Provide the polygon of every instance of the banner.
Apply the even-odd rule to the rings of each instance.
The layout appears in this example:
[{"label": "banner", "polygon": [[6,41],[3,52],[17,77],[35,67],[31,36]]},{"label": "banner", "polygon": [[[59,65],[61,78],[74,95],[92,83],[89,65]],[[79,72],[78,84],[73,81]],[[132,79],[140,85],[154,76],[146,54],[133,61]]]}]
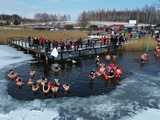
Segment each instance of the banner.
[{"label": "banner", "polygon": [[51,53],[51,56],[53,56],[57,58],[58,56],[58,50],[55,48],[54,48]]}]

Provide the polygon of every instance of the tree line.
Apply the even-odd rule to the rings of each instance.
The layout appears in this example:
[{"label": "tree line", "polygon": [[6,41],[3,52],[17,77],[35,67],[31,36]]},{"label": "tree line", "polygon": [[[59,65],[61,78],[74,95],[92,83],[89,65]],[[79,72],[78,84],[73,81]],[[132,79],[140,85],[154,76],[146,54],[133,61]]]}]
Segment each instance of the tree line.
[{"label": "tree line", "polygon": [[12,24],[14,25],[18,25],[22,23],[26,23],[39,22],[48,22],[53,21],[51,22],[58,21],[66,21],[71,19],[70,15],[60,15],[52,14],[42,13],[39,13],[35,14],[33,19],[28,18],[24,18],[19,15],[15,14],[11,15],[5,14],[0,14],[0,25],[8,25]]},{"label": "tree line", "polygon": [[70,15],[64,15],[66,14],[62,15],[53,14],[43,13],[37,13],[36,15],[35,13],[34,19],[37,20],[44,22],[53,21],[66,21],[71,19]]},{"label": "tree line", "polygon": [[155,24],[160,24],[160,9],[157,9],[156,6],[145,6],[144,8],[140,9],[135,9],[129,10],[131,9],[121,10],[114,10],[116,9],[110,10],[105,10],[103,9],[95,11],[83,11],[80,15],[78,19],[81,25],[83,26],[87,25],[88,21],[115,21],[128,22],[130,20],[137,20],[138,23]]},{"label": "tree line", "polygon": [[22,17],[16,14],[12,15],[2,14],[0,16],[0,21],[5,21],[5,23],[3,24],[10,25],[12,22],[12,24],[17,25],[21,23],[22,19]]}]

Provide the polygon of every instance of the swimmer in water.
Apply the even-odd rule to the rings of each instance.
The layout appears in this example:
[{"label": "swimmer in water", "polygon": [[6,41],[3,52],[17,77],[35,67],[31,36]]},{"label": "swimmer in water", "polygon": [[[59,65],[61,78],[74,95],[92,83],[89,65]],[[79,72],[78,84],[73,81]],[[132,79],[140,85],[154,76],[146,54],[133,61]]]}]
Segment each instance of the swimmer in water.
[{"label": "swimmer in water", "polygon": [[31,78],[30,78],[27,83],[28,86],[32,86],[33,82]]},{"label": "swimmer in water", "polygon": [[69,84],[63,84],[62,86],[66,94],[67,93],[70,91],[70,88]]},{"label": "swimmer in water", "polygon": [[96,77],[96,73],[93,71],[91,71],[88,77],[92,80],[94,80]]},{"label": "swimmer in water", "polygon": [[37,83],[41,85],[46,84],[48,82],[47,78],[43,77],[41,78],[43,79],[38,80]]},{"label": "swimmer in water", "polygon": [[35,77],[36,71],[35,70],[31,70],[29,73],[31,79],[33,79]]},{"label": "swimmer in water", "polygon": [[8,78],[11,80],[17,80],[15,79],[19,76],[18,75],[14,70],[10,70],[9,75],[8,73]]},{"label": "swimmer in water", "polygon": [[107,61],[111,61],[111,55],[109,54],[107,55],[105,56],[107,57],[105,57]]},{"label": "swimmer in water", "polygon": [[160,46],[157,46],[155,50],[155,55],[156,57],[160,57]]},{"label": "swimmer in water", "polygon": [[110,70],[109,75],[108,74],[109,79],[113,79],[115,76],[114,70],[112,70],[114,69]]},{"label": "swimmer in water", "polygon": [[19,88],[21,88],[24,84],[21,77],[19,75],[16,79],[16,86]]},{"label": "swimmer in water", "polygon": [[45,95],[46,95],[50,92],[51,88],[51,86],[50,85],[46,83],[42,83],[42,90]]},{"label": "swimmer in water", "polygon": [[33,92],[37,92],[40,88],[39,84],[35,83],[33,83],[32,86],[32,90]]},{"label": "swimmer in water", "polygon": [[49,86],[52,93],[56,96],[57,92],[58,94],[59,88],[61,86],[59,86],[54,83],[51,82],[47,85]]},{"label": "swimmer in water", "polygon": [[96,76],[98,76],[98,77],[104,74],[105,70],[106,70],[105,65],[106,64],[100,64],[97,70],[96,71]]},{"label": "swimmer in water", "polygon": [[96,58],[96,64],[99,65],[100,63],[100,59],[98,55]]},{"label": "swimmer in water", "polygon": [[149,55],[146,53],[145,53],[141,55],[140,59],[141,63],[147,63],[149,59]]}]

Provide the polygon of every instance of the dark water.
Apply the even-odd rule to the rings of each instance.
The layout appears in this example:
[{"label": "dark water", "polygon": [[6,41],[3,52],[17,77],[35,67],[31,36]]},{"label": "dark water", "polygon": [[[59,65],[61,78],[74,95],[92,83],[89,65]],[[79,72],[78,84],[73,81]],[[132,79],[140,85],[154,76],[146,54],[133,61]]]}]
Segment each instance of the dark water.
[{"label": "dark water", "polygon": [[[109,84],[101,78],[97,78],[95,81],[91,81],[88,77],[89,72],[93,70],[96,70],[95,57],[90,57],[79,60],[77,64],[73,65],[68,62],[69,63],[60,63],[61,65],[62,70],[60,73],[56,74],[52,72],[51,68],[51,64],[47,64],[40,62],[35,61],[31,61],[27,64],[23,64],[17,67],[16,70],[22,77],[25,82],[29,79],[28,76],[29,70],[33,68],[37,71],[37,76],[36,74],[35,80],[37,80],[41,78],[41,77],[45,75],[48,79],[52,81],[56,78],[60,79],[61,84],[62,83],[69,83],[71,86],[71,90],[69,94],[64,94],[64,92],[61,88],[57,96],[58,97],[75,97],[73,96],[81,97],[85,97],[101,95],[108,94],[112,91],[116,90],[115,89],[123,84],[122,81],[127,78],[133,76],[135,72],[138,73],[142,73],[154,75],[158,74],[160,65],[155,59],[152,55],[151,55],[149,63],[145,65],[141,65],[139,62],[138,57],[139,57],[141,53],[118,53],[118,58],[117,63],[123,68],[124,74],[121,80],[119,85],[115,85],[114,83]],[[31,91],[31,88],[26,85],[24,86],[20,89],[16,88],[15,83],[16,82],[10,81],[8,85],[8,93],[13,97],[20,100],[25,100],[42,99],[53,98],[55,97],[51,94],[50,94],[46,96],[41,92],[40,91],[36,93],[36,94]],[[104,56],[101,56],[101,60],[105,63],[107,64],[107,63],[104,58]]]}]

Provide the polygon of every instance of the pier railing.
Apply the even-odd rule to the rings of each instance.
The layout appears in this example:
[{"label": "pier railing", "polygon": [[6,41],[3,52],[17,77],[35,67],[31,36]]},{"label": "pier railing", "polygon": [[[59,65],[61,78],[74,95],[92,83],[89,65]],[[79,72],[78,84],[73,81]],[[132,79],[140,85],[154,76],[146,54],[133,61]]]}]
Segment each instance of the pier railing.
[{"label": "pier railing", "polygon": [[[84,41],[80,44],[76,46],[72,45],[69,49],[66,47],[63,48],[65,49],[62,49],[60,44],[59,43],[56,47],[58,51],[59,55],[58,58],[54,58],[56,60],[62,60],[70,58],[74,58],[84,56],[90,55],[101,54],[108,51],[109,50],[113,49],[113,44],[112,46],[109,42],[103,43],[99,40],[91,40],[90,42],[86,41]],[[41,56],[45,56],[46,59],[51,59],[53,58],[50,54],[54,47],[55,48],[52,43],[50,44],[49,49],[46,50],[44,46],[43,48],[41,45],[36,46],[32,45],[30,45],[27,39],[28,38],[18,37],[14,37],[16,38],[11,38],[8,40],[8,44],[22,50],[27,51],[27,52],[33,54],[37,54],[35,55],[39,57]]]}]

